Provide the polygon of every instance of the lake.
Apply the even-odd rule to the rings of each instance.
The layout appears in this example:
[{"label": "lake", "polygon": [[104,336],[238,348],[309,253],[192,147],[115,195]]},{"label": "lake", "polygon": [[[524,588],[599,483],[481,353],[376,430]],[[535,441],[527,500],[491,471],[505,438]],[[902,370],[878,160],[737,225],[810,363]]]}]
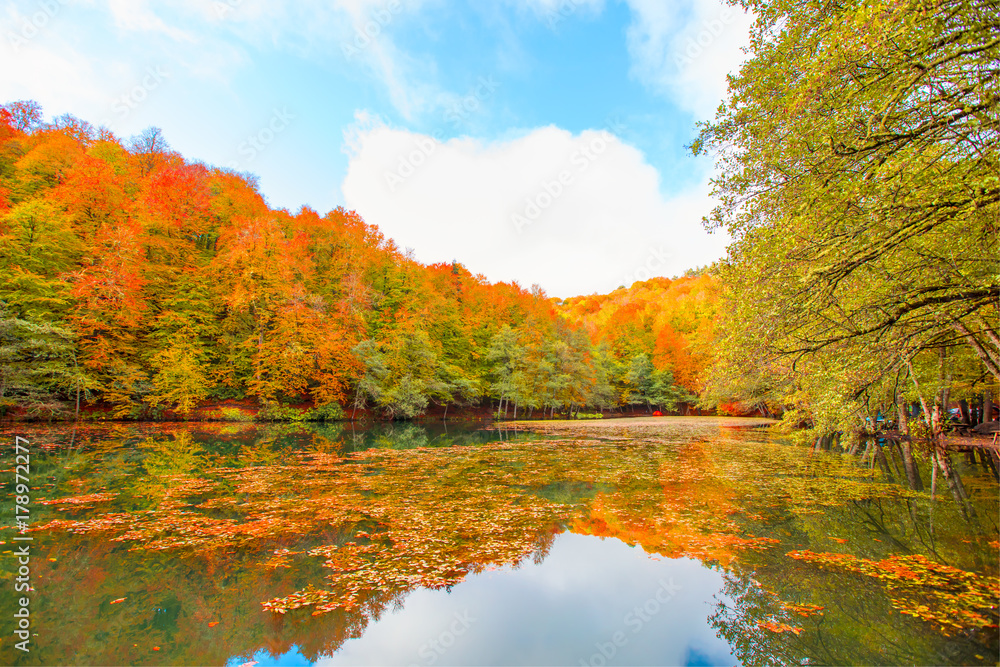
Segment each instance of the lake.
[{"label": "lake", "polygon": [[[940,478],[932,501],[930,468],[920,460],[924,491],[911,490],[892,449],[874,444],[851,451],[815,451],[738,419],[666,418],[583,422],[544,422],[508,429],[398,424],[360,430],[349,425],[165,424],[153,425],[5,426],[5,477],[0,664],[338,665],[559,664],[567,665],[900,664],[996,664],[998,657],[998,493],[990,472],[954,456],[971,504],[962,509]],[[15,526],[15,436],[30,460],[27,531]],[[30,610],[28,653],[16,648],[20,609]],[[18,550],[30,547],[28,574],[18,568]],[[30,588],[15,593],[19,575]]]}]

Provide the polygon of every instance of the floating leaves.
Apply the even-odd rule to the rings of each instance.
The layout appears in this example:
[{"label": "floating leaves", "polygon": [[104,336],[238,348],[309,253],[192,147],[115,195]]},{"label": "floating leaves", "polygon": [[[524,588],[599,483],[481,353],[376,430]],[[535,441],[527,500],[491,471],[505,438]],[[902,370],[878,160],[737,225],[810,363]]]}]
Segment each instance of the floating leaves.
[{"label": "floating leaves", "polygon": [[[179,447],[164,448],[153,473],[140,458],[135,477],[107,492],[106,477],[89,489],[81,480],[66,499],[47,501],[50,520],[32,529],[95,537],[113,549],[168,554],[170,560],[254,570],[267,584],[254,591],[253,608],[281,615],[297,611],[344,621],[357,629],[417,588],[450,588],[474,574],[543,559],[556,534],[562,531],[620,539],[653,555],[693,559],[728,570],[784,559],[780,555],[800,542],[770,553],[788,523],[842,544],[863,543],[848,525],[827,526],[829,511],[909,494],[877,478],[876,472],[836,457],[806,455],[792,447],[727,438],[669,440],[651,431],[631,433],[605,426],[599,441],[572,433],[564,440],[393,450],[343,451],[343,447],[277,452],[257,443],[228,458],[188,441],[181,450],[194,452],[179,470],[168,466]],[[850,555],[792,552],[821,566],[870,575],[883,583],[897,610],[950,628],[987,626],[996,622],[990,611],[990,589],[968,581],[928,560],[862,561]],[[798,641],[801,620],[833,614],[819,605],[783,603],[774,595],[767,615],[746,624],[753,634]],[[785,591],[791,599],[817,601],[835,609],[828,599],[797,590]],[[843,618],[813,619],[831,626]]]},{"label": "floating leaves", "polygon": [[938,625],[942,630],[975,627],[996,628],[998,619],[997,603],[1000,598],[1000,577],[981,575],[938,563],[919,554],[894,556],[878,561],[855,557],[849,554],[818,553],[806,550],[789,552],[789,557],[833,569],[845,570],[877,579],[885,585],[894,606],[900,612]]},{"label": "floating leaves", "polygon": [[43,500],[37,501],[43,505],[91,505],[96,503],[109,501],[115,498],[118,494],[110,493],[94,493],[86,495],[56,499]]}]

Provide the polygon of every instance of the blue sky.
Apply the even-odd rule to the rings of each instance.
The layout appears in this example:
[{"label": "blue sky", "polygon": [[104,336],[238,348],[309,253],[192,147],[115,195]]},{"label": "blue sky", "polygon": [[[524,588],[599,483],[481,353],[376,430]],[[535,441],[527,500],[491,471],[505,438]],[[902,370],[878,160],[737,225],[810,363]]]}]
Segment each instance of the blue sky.
[{"label": "blue sky", "polygon": [[673,275],[720,257],[727,239],[703,232],[699,219],[712,208],[707,183],[713,164],[686,153],[697,120],[710,118],[725,92],[725,74],[739,67],[750,19],[717,0],[497,0],[490,2],[431,0],[301,0],[293,4],[252,0],[16,0],[0,11],[4,68],[0,72],[0,100],[36,99],[49,117],[68,112],[126,137],[152,125],[162,128],[169,143],[188,158],[256,173],[269,203],[295,211],[304,204],[323,212],[340,205],[351,207],[422,261],[459,261],[490,279],[537,283],[557,297],[606,290],[654,275]]}]

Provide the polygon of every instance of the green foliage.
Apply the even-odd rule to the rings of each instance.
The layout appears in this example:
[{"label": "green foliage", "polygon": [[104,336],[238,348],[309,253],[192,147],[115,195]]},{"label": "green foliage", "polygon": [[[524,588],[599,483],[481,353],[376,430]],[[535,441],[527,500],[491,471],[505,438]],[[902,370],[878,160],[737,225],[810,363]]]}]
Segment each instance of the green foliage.
[{"label": "green foliage", "polygon": [[79,391],[85,399],[95,384],[77,365],[73,337],[70,331],[51,324],[30,322],[13,316],[0,303],[0,415],[18,407],[23,408],[28,416],[49,418],[71,414],[72,410],[67,402],[61,400],[61,396],[73,396]]},{"label": "green foliage", "polygon": [[326,422],[342,421],[345,417],[344,409],[338,403],[330,403],[317,406],[305,412],[305,421]]},{"label": "green foliage", "polygon": [[[859,0],[833,5],[805,0],[748,0],[742,4],[756,16],[750,57],[732,81],[730,95],[713,123],[705,124],[693,149],[714,152],[720,165],[715,188],[721,203],[711,219],[734,236],[728,260],[720,270],[726,289],[719,360],[710,385],[715,400],[737,397],[747,403],[775,403],[794,408],[822,429],[858,430],[880,410],[893,414],[910,387],[924,395],[928,422],[939,423],[952,382],[988,390],[1000,380],[1000,338],[997,333],[1000,262],[997,228],[1000,205],[998,89],[1000,63],[995,4],[982,0]],[[929,369],[941,379],[918,391],[915,386]]]},{"label": "green foliage", "polygon": [[267,422],[330,422],[343,420],[345,416],[342,408],[339,404],[333,403],[314,407],[306,410],[276,403],[271,403],[264,406],[257,412],[256,421]]},{"label": "green foliage", "polygon": [[152,380],[155,390],[149,399],[154,408],[163,405],[173,407],[182,414],[188,414],[199,402],[207,397],[208,381],[203,372],[204,366],[196,349],[184,338],[180,338],[169,347],[156,355],[153,360],[153,367],[156,372]]},{"label": "green foliage", "polygon": [[[67,114],[44,124],[37,103],[19,102],[0,106],[0,300],[11,318],[51,330],[37,337],[49,351],[28,351],[34,342],[9,353],[18,365],[6,374],[35,380],[0,396],[7,403],[57,415],[58,406],[82,400],[109,410],[117,418],[145,418],[172,412],[190,416],[205,399],[250,399],[265,407],[262,419],[300,419],[272,405],[291,396],[319,406],[369,407],[383,419],[409,419],[425,413],[432,404],[444,410],[499,400],[505,412],[554,415],[618,405],[632,355],[648,353],[658,369],[673,368],[679,384],[695,382],[694,364],[682,358],[697,327],[685,327],[670,356],[655,348],[655,314],[629,309],[599,336],[571,312],[571,303],[548,299],[541,289],[489,283],[458,263],[426,265],[416,262],[355,213],[339,208],[322,216],[306,206],[295,214],[266,205],[254,177],[190,162],[172,150],[157,127],[124,141]],[[336,407],[325,407],[304,419],[340,419]],[[53,369],[72,360],[74,374]],[[680,279],[674,290],[679,294],[692,286]],[[658,281],[646,300],[655,302]]]},{"label": "green foliage", "polygon": [[671,410],[675,409],[678,401],[684,399],[687,395],[684,390],[674,385],[672,375],[669,370],[656,370],[646,354],[640,353],[633,357],[627,373],[624,378],[624,401],[629,404],[644,404],[649,408],[655,406],[660,409]]},{"label": "green foliage", "polygon": [[296,408],[285,406],[275,403],[264,405],[257,413],[255,420],[265,422],[297,422],[306,421],[307,417],[306,412]]}]

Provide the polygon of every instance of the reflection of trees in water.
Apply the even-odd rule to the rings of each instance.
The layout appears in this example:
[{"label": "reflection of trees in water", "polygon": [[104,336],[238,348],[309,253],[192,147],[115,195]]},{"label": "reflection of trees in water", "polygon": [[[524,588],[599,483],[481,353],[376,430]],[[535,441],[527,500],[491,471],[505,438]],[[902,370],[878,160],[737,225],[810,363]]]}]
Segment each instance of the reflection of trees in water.
[{"label": "reflection of trees in water", "polygon": [[[857,573],[789,559],[785,554],[798,543],[824,545],[816,548],[837,553],[860,553],[870,559],[889,559],[898,554],[924,554],[939,562],[984,572],[980,577],[996,577],[996,564],[987,565],[983,555],[996,553],[984,540],[974,543],[968,538],[977,532],[957,503],[906,497],[857,499],[838,507],[827,507],[823,515],[806,515],[793,522],[773,521],[770,533],[765,526],[757,526],[761,534],[785,537],[780,545],[736,562],[724,572],[724,596],[719,598],[709,621],[730,644],[740,661],[748,665],[821,663],[826,664],[987,664],[998,648],[996,628],[939,631],[935,625],[901,614],[891,601],[892,589],[882,581]],[[805,604],[823,607],[820,614],[803,615],[788,606]],[[800,628],[800,633],[793,630],[774,631],[766,626]]]},{"label": "reflection of trees in water", "polygon": [[[880,584],[857,575],[821,570],[807,566],[792,572],[786,566],[773,567],[765,566],[750,570],[739,566],[724,573],[724,597],[719,596],[709,622],[730,645],[735,656],[745,665],[852,664],[993,664],[997,642],[995,630],[959,633],[947,636],[928,630],[927,625],[896,612]],[[806,616],[789,609],[787,600],[803,599],[824,609]],[[792,628],[784,631],[775,631],[767,627]]]},{"label": "reflection of trees in water", "polygon": [[[968,656],[969,640],[943,638],[921,622],[900,616],[880,586],[850,573],[831,573],[785,556],[792,549],[848,551],[876,559],[899,553],[921,553],[966,569],[991,567],[985,540],[964,543],[973,536],[957,507],[886,483],[884,475],[856,456],[836,456],[730,437],[683,443],[621,438],[613,445],[584,440],[473,446],[481,435],[401,424],[376,432],[282,428],[246,429],[237,436],[179,430],[140,439],[122,434],[119,446],[100,443],[81,467],[81,483],[56,495],[84,495],[106,485],[110,470],[122,481],[118,501],[61,510],[60,519],[92,523],[88,526],[53,526],[43,544],[58,560],[40,565],[41,597],[68,601],[39,613],[40,633],[49,638],[42,658],[57,664],[75,656],[88,663],[142,662],[140,654],[122,654],[122,647],[160,645],[160,657],[185,664],[225,662],[230,656],[263,648],[278,656],[296,646],[310,661],[332,653],[420,586],[447,587],[489,567],[543,561],[563,527],[588,534],[615,537],[653,553],[690,556],[725,568],[728,602],[709,619],[747,664],[794,662],[926,662],[929,655],[951,663]],[[318,592],[316,601],[282,615],[261,612],[261,602]],[[802,618],[781,607],[782,601],[825,606],[825,615]],[[972,483],[969,494],[984,517],[995,513],[996,499],[985,498]],[[778,621],[805,630],[776,632],[758,624]],[[140,488],[154,477],[165,493]],[[890,652],[880,652],[882,632],[891,638]],[[178,610],[168,623],[154,609]],[[127,601],[111,609],[107,601],[121,597]],[[385,446],[370,449],[378,437]]]}]

